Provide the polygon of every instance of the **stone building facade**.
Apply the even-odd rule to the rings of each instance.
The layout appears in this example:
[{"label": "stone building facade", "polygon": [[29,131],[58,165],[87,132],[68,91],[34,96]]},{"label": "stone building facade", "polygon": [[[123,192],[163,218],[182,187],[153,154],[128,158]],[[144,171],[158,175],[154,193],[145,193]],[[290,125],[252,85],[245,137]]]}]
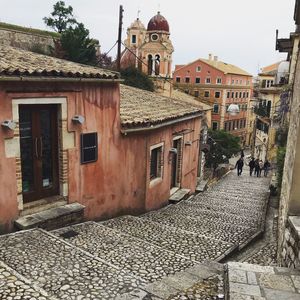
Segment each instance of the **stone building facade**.
[{"label": "stone building facade", "polygon": [[58,34],[54,32],[50,32],[36,29],[28,28],[10,24],[0,23],[0,45],[4,45],[11,46],[19,48],[26,50],[48,54],[50,53],[50,47],[54,47],[54,40],[59,38]]},{"label": "stone building facade", "polygon": [[[282,185],[280,200],[279,215],[279,228],[278,255],[278,260],[282,265],[299,268],[300,250],[299,240],[300,232],[300,190],[299,186],[300,178],[300,57],[298,47],[294,48],[292,44],[287,50],[290,58],[296,56],[288,51],[297,50],[297,62],[294,70],[289,71],[294,77],[292,93],[292,100],[290,104],[290,111],[289,130],[287,143]],[[297,26],[300,26],[300,1],[296,0],[294,19]],[[297,39],[295,42],[298,43]],[[283,44],[281,39],[281,44]]]}]

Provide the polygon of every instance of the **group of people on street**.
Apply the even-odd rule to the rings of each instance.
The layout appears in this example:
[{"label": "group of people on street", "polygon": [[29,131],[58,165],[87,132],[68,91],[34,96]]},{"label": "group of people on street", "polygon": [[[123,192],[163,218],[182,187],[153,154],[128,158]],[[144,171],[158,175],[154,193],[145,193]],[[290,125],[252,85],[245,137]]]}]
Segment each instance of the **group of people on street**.
[{"label": "group of people on street", "polygon": [[[256,159],[253,157],[252,157],[248,165],[249,165],[250,171],[250,176],[252,176],[254,170],[254,176],[261,177],[262,171],[264,171],[264,176],[267,177],[271,166],[270,162],[267,159],[264,163],[262,160]],[[239,177],[242,173],[244,164],[244,157],[242,154],[241,156],[237,162],[236,163],[235,167],[237,170],[237,174]]]}]

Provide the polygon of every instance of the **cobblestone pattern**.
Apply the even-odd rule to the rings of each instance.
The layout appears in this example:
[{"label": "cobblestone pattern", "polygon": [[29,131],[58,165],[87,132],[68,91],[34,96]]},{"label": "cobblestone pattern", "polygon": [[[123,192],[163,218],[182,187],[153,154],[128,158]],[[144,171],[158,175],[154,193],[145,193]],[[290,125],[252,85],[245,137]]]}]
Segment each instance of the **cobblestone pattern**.
[{"label": "cobblestone pattern", "polygon": [[169,296],[167,300],[213,300],[218,299],[217,296],[223,294],[223,280],[222,276],[218,275],[216,275],[204,280],[199,282],[191,287],[173,296]]},{"label": "cobblestone pattern", "polygon": [[[239,213],[245,214],[246,211],[248,211],[248,216],[251,218],[256,217],[265,205],[265,203],[258,204],[252,203],[254,202],[251,198],[246,201],[241,201],[241,198],[245,198],[245,195],[238,196],[234,195],[231,195],[229,200],[228,198],[229,196],[222,193],[215,194],[207,194],[204,198],[204,196],[199,197],[198,195],[191,200],[187,201],[188,204],[192,204],[201,207],[205,208],[206,207],[210,207],[218,211],[224,212],[224,207],[226,204],[226,212],[228,213],[241,214]],[[261,201],[262,203],[262,198]]]},{"label": "cobblestone pattern", "polygon": [[289,299],[293,300],[300,299],[300,271],[294,271],[286,268],[266,267],[244,263],[228,263],[228,276],[227,280],[229,289],[228,292],[230,300],[285,300]]},{"label": "cobblestone pattern", "polygon": [[265,245],[261,248],[253,255],[245,260],[244,261],[248,263],[261,265],[262,266],[276,266],[277,264],[277,243],[275,242],[270,242]]},{"label": "cobblestone pattern", "polygon": [[218,258],[223,257],[224,253],[229,252],[234,248],[234,244],[205,237],[203,235],[199,235],[181,230],[173,227],[166,226],[140,218],[129,216],[122,217],[103,222],[101,224],[121,231],[156,245],[173,252],[184,256],[196,261],[201,262],[208,260],[218,260]]},{"label": "cobblestone pattern", "polygon": [[204,209],[190,205],[185,202],[174,205],[169,205],[167,210],[164,212],[170,212],[185,215],[199,219],[205,224],[205,223],[209,224],[213,222],[220,222],[237,226],[250,227],[257,228],[257,222],[253,219],[251,219],[233,214],[226,213],[219,211]]},{"label": "cobblestone pattern", "polygon": [[34,282],[51,295],[55,296],[59,299],[113,299],[118,295],[129,292],[135,288],[142,285],[140,281],[125,272],[114,267],[79,250],[48,234],[41,230],[34,230],[0,237],[0,258],[3,262],[26,278]]},{"label": "cobblestone pattern", "polygon": [[[283,242],[281,255],[283,263],[288,267],[291,268],[296,268],[300,269],[300,237],[299,235],[300,231],[297,230],[292,221],[291,217],[289,217],[286,226],[284,234],[284,238]],[[300,221],[300,217],[298,217]]]},{"label": "cobblestone pattern", "polygon": [[95,223],[90,222],[62,229],[55,232],[56,236],[72,230],[79,234],[66,240],[76,246],[81,248],[115,266],[139,277],[143,279],[147,282],[152,282],[184,270],[189,267],[193,266],[195,262],[154,245],[130,236],[122,234],[118,231]]},{"label": "cobblestone pattern", "polygon": [[208,237],[233,243],[237,245],[245,243],[255,232],[255,230],[250,228],[238,226],[233,226],[227,223],[219,222],[214,221],[210,223],[204,222],[199,219],[177,214],[178,213],[170,214],[164,211],[160,212],[152,212],[144,216],[143,218],[147,219],[184,230],[204,235]]},{"label": "cobblestone pattern", "polygon": [[0,300],[28,300],[32,299],[39,300],[59,300],[56,298],[50,297],[47,292],[37,287],[32,285],[33,284],[18,274],[13,270],[6,265],[0,261]]}]

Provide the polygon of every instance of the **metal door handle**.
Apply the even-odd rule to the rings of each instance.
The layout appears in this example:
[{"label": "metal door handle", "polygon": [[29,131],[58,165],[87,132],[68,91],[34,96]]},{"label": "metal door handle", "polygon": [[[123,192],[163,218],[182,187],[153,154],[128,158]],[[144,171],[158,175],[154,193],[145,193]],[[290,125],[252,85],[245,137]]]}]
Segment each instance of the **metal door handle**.
[{"label": "metal door handle", "polygon": [[35,155],[37,159],[38,157],[38,147],[37,142],[38,144],[38,138],[35,138]]},{"label": "metal door handle", "polygon": [[40,144],[40,157],[42,160],[43,154],[43,141],[42,137],[39,138]]}]

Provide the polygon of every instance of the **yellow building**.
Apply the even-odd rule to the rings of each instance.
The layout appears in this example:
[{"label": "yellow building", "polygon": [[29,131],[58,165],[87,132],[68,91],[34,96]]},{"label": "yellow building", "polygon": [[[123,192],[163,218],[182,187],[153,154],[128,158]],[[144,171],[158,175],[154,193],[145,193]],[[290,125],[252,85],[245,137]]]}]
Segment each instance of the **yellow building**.
[{"label": "yellow building", "polygon": [[257,78],[254,90],[255,105],[254,110],[255,122],[254,126],[255,138],[255,147],[253,152],[254,156],[260,159],[265,160],[275,161],[277,153],[276,138],[276,118],[278,110],[280,106],[280,99],[285,87],[288,83],[289,65],[289,61],[282,61],[263,68]]}]

